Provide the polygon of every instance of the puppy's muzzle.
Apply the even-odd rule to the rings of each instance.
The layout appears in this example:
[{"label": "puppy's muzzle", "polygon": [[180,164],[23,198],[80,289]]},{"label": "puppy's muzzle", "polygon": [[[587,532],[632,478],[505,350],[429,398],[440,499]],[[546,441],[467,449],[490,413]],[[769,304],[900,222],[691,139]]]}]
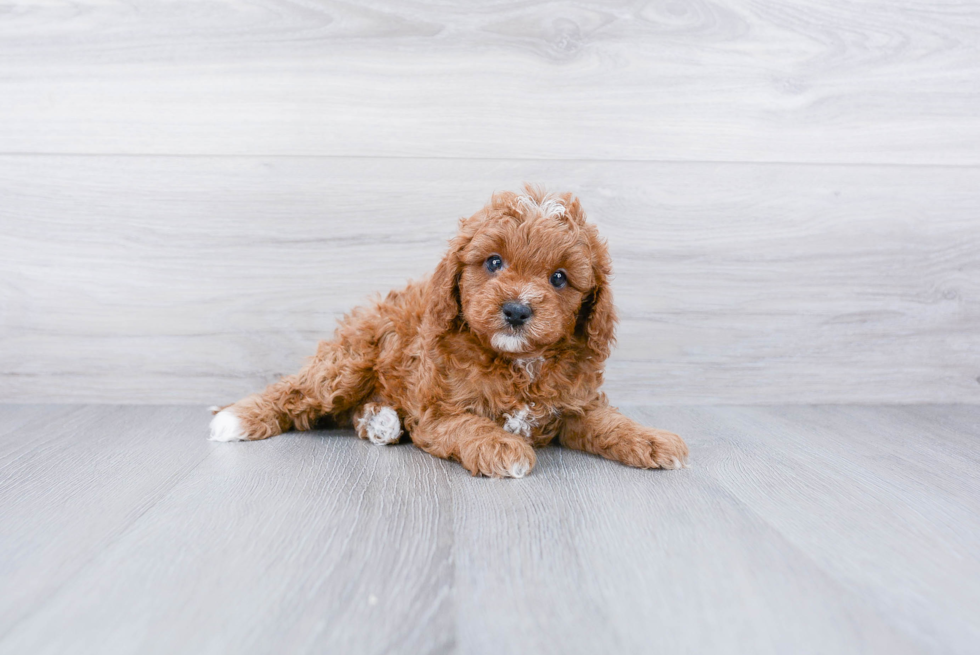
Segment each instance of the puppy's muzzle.
[{"label": "puppy's muzzle", "polygon": [[503,304],[501,309],[504,319],[508,325],[515,328],[523,326],[532,317],[533,312],[530,306],[524,303],[510,301]]}]

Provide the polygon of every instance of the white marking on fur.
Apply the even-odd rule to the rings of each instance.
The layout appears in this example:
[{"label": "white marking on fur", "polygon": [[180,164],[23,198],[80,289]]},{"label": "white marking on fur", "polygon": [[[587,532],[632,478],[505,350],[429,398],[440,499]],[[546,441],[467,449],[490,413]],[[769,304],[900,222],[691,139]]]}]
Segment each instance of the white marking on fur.
[{"label": "white marking on fur", "polygon": [[539,372],[544,360],[543,357],[537,357],[535,358],[519,358],[514,360],[515,365],[523,369],[526,374],[531,381],[535,380]]},{"label": "white marking on fur", "polygon": [[522,478],[527,475],[531,468],[530,461],[526,458],[522,458],[518,461],[513,463],[507,470],[508,475],[513,478]]},{"label": "white marking on fur", "polygon": [[517,204],[527,210],[537,209],[538,207],[537,203],[528,195],[520,195],[516,197]]},{"label": "white marking on fur", "polygon": [[248,439],[242,428],[240,419],[230,409],[226,409],[219,412],[215,415],[210,423],[210,434],[209,439],[213,441],[222,442],[243,441]]},{"label": "white marking on fur", "polygon": [[545,217],[550,217],[559,218],[564,217],[566,209],[564,205],[558,200],[551,199],[546,201],[540,205],[542,212]]},{"label": "white marking on fur", "polygon": [[367,412],[358,422],[358,427],[365,431],[369,440],[376,445],[385,445],[397,442],[402,433],[399,419],[396,411],[390,407],[384,406],[374,410],[369,416]]},{"label": "white marking on fur", "polygon": [[543,216],[548,217],[560,218],[565,215],[566,209],[560,200],[552,199],[546,199],[540,204],[528,195],[521,195],[517,197],[517,203],[526,209],[531,210],[535,209],[540,210]]},{"label": "white marking on fur", "polygon": [[501,352],[518,353],[523,352],[527,347],[527,343],[524,337],[517,335],[509,334],[502,332],[497,332],[491,339],[491,343],[492,347]]},{"label": "white marking on fur", "polygon": [[682,468],[681,462],[680,461],[677,457],[673,457],[672,460],[672,468],[674,469],[678,469]]},{"label": "white marking on fur", "polygon": [[531,437],[532,430],[537,424],[536,418],[530,415],[530,408],[526,406],[513,414],[504,413],[505,420],[503,428],[507,432],[527,438]]},{"label": "white marking on fur", "polygon": [[543,299],[543,295],[540,290],[535,288],[531,284],[526,284],[522,286],[517,298],[523,303],[533,307],[535,303],[540,303]]}]

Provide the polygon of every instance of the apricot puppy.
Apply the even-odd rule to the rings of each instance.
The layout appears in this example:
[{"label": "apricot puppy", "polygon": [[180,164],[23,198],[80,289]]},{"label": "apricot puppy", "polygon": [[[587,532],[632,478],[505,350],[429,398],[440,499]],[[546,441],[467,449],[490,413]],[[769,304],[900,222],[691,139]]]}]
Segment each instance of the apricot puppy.
[{"label": "apricot puppy", "polygon": [[558,438],[561,444],[641,468],[680,468],[687,462],[688,448],[678,435],[640,425],[611,408],[601,388],[604,364],[613,341],[616,316],[607,282],[611,270],[607,248],[572,194],[549,195],[527,186],[523,194],[500,192],[479,212],[459,222],[459,231],[431,277],[393,292],[369,308],[357,308],[342,319],[332,340],[320,342],[315,357],[299,372],[218,411],[211,421],[211,440],[224,441],[265,439],[291,429],[308,430],[325,415],[353,427],[359,436],[376,444],[396,443],[405,432],[418,447],[435,456],[457,460],[474,475],[523,478],[535,465],[535,448]]}]

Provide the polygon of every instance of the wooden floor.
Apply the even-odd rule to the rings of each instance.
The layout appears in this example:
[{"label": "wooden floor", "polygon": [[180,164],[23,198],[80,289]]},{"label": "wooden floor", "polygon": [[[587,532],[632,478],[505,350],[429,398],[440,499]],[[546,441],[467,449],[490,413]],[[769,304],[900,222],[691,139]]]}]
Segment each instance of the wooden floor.
[{"label": "wooden floor", "polygon": [[980,406],[861,407],[853,406],[625,408],[634,417],[688,437],[693,467],[679,471],[638,471],[558,447],[544,450],[531,477],[506,481],[472,478],[457,465],[435,459],[408,445],[376,447],[345,432],[298,433],[254,444],[218,444],[205,441],[208,414],[203,408],[179,406],[4,406],[0,419],[0,653],[389,653],[852,653],[975,653],[980,640]]}]

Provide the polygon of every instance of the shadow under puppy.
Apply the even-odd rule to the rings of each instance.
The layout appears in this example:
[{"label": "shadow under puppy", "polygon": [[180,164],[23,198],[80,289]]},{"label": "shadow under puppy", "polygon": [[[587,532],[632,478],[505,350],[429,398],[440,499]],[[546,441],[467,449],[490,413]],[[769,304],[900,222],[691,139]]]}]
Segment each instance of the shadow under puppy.
[{"label": "shadow under puppy", "polygon": [[301,371],[218,411],[211,422],[211,440],[224,441],[265,439],[293,428],[305,431],[326,415],[343,424],[352,423],[357,435],[379,445],[399,441],[404,428],[418,447],[437,457],[455,459],[475,475],[523,478],[536,463],[534,450],[557,437],[563,446],[592,453],[639,468],[680,468],[687,462],[688,448],[678,435],[642,426],[619,413],[600,390],[604,365],[613,342],[616,317],[608,284],[611,269],[607,248],[572,194],[550,195],[528,186],[523,193],[496,193],[487,206],[461,222],[448,252],[429,279],[413,283],[366,308],[357,308],[341,320],[333,340],[320,342],[316,354]]}]

